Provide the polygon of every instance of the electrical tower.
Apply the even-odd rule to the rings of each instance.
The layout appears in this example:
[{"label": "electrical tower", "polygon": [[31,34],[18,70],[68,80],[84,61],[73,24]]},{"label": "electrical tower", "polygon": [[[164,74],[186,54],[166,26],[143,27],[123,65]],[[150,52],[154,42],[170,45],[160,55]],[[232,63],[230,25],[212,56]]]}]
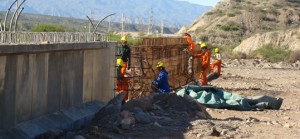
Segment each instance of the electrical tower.
[{"label": "electrical tower", "polygon": [[122,32],[121,33],[123,37],[124,35],[124,14],[122,12]]}]

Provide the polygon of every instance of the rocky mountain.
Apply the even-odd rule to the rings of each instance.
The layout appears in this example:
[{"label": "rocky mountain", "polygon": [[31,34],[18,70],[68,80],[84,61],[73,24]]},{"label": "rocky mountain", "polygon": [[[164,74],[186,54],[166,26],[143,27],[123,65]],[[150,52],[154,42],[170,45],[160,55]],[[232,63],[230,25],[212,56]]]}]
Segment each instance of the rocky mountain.
[{"label": "rocky mountain", "polygon": [[[112,20],[120,22],[121,20],[122,14],[124,14],[126,24],[127,23],[144,24],[148,24],[150,15],[154,16],[153,17],[153,23],[158,25],[163,21],[165,26],[173,26],[180,27],[184,25],[192,23],[197,17],[206,11],[212,8],[208,6],[203,6],[186,2],[174,0],[87,0],[58,0],[29,0],[25,2],[25,8],[24,12],[47,15],[69,17],[78,18],[82,18],[86,19],[86,15],[92,15],[93,18],[99,20],[107,15],[112,13],[116,13],[116,15],[112,17]],[[0,10],[6,11],[13,0],[0,0]],[[150,14],[151,8],[152,10],[152,14]]]},{"label": "rocky mountain", "polygon": [[248,53],[266,44],[270,43],[293,50],[298,50],[300,46],[299,30],[300,24],[300,0],[229,0],[225,0],[220,2],[211,10],[207,12],[196,20],[192,25],[182,30],[178,33],[182,33],[186,31],[192,33],[198,41],[203,36],[208,36],[209,40],[211,43],[223,46],[236,45],[235,51]]}]

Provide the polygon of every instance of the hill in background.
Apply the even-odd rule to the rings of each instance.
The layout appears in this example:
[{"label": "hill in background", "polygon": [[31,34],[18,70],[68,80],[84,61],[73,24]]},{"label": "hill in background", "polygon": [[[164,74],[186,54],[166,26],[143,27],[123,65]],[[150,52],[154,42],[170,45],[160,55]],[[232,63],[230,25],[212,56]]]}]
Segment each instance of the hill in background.
[{"label": "hill in background", "polygon": [[[65,17],[50,16],[44,15],[30,14],[26,13],[22,13],[19,20],[18,27],[18,31],[28,31],[33,28],[41,24],[46,24],[57,25],[65,27],[67,31],[74,32],[88,32],[89,30],[89,21],[86,19],[69,18]],[[136,24],[132,24],[126,23],[124,26],[124,31],[129,32],[135,32],[146,33],[148,30],[148,25]],[[104,21],[99,26],[97,30],[97,32],[107,33],[108,31],[108,22]],[[112,22],[111,24],[111,28],[110,32],[120,32],[122,27],[120,23]],[[164,33],[167,34],[172,34],[178,31],[178,29],[170,27],[165,27],[164,29]],[[160,32],[160,26],[154,26],[153,28],[153,32]],[[5,16],[5,12],[1,11],[0,12],[0,17],[4,17]],[[96,24],[100,21],[93,21],[94,24]],[[9,18],[6,23],[9,24],[10,20]],[[11,13],[9,17],[13,14]]]},{"label": "hill in background", "polygon": [[[95,19],[100,20],[107,15],[112,13],[116,13],[116,15],[112,17],[112,21],[121,22],[122,14],[124,14],[125,18],[125,22],[131,24],[149,24],[150,9],[152,8],[153,21],[155,25],[160,25],[163,21],[165,26],[171,27],[175,27],[179,28],[183,25],[189,24],[193,22],[198,16],[202,14],[213,7],[207,6],[202,6],[181,1],[173,0],[107,0],[66,0],[30,0],[25,2],[25,6],[24,13],[30,13],[46,15],[68,17],[86,19],[86,16],[92,12],[92,17]],[[12,2],[11,0],[0,0],[0,10],[6,11]]]},{"label": "hill in background", "polygon": [[192,33],[198,41],[202,36],[208,36],[210,42],[217,45],[226,46],[237,46],[234,51],[238,52],[249,53],[260,48],[265,45],[271,43],[282,48],[292,50],[300,50],[300,32],[299,28],[300,24],[300,0],[225,0],[218,3],[216,7],[206,13],[195,21],[192,25],[182,30],[178,33],[182,33],[186,31]]}]

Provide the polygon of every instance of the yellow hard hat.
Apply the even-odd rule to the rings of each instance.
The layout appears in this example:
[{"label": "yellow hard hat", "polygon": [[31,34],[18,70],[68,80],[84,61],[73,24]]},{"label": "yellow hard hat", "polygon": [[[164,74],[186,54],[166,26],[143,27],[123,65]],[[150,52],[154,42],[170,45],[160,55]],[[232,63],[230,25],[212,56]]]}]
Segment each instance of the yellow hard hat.
[{"label": "yellow hard hat", "polygon": [[125,36],[124,35],[121,39],[121,41],[127,41],[127,37]]},{"label": "yellow hard hat", "polygon": [[120,58],[118,59],[117,60],[117,66],[122,66],[123,64],[123,62],[121,58]]},{"label": "yellow hard hat", "polygon": [[202,43],[201,46],[201,48],[207,47],[207,44],[206,43]]},{"label": "yellow hard hat", "polygon": [[218,53],[219,52],[219,48],[215,48],[215,53]]},{"label": "yellow hard hat", "polygon": [[196,44],[200,45],[204,42],[201,41]]},{"label": "yellow hard hat", "polygon": [[164,63],[160,61],[160,62],[157,63],[157,67],[164,67],[165,69],[165,64]]}]

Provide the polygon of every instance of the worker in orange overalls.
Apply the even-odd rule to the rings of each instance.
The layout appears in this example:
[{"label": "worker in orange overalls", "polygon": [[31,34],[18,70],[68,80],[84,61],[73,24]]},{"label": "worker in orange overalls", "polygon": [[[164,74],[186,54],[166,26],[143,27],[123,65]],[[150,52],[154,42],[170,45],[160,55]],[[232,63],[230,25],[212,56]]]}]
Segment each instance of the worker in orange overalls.
[{"label": "worker in orange overalls", "polygon": [[220,77],[221,73],[221,66],[222,62],[221,59],[221,55],[219,51],[219,48],[215,48],[215,52],[216,54],[214,56],[215,60],[216,59],[211,65],[211,70],[212,74],[214,71],[214,67],[217,66],[217,72]]},{"label": "worker in orange overalls", "polygon": [[191,35],[188,33],[184,33],[184,38],[186,38],[187,42],[191,45],[188,47],[188,51],[192,53],[194,53],[195,49],[195,44],[192,39]]},{"label": "worker in orange overalls", "polygon": [[195,48],[195,44],[192,39],[191,35],[188,33],[184,33],[184,38],[186,38],[186,41],[190,44],[188,48],[183,51],[187,51],[189,56],[188,63],[188,73],[193,75],[193,60],[192,56],[194,55]]},{"label": "worker in orange overalls", "polygon": [[205,43],[201,43],[201,47],[200,45],[202,52],[200,54],[196,54],[192,57],[195,58],[200,58],[201,60],[201,64],[200,79],[199,78],[201,85],[208,85],[207,82],[207,70],[209,69],[210,63],[210,58],[211,54],[209,49],[207,48],[207,44]]},{"label": "worker in orange overalls", "polygon": [[123,62],[121,58],[117,59],[117,66],[116,70],[117,74],[116,89],[116,93],[125,92],[126,94],[124,98],[123,103],[127,101],[128,99],[128,91],[129,87],[128,84],[128,80],[125,76],[125,72],[123,72]]}]

